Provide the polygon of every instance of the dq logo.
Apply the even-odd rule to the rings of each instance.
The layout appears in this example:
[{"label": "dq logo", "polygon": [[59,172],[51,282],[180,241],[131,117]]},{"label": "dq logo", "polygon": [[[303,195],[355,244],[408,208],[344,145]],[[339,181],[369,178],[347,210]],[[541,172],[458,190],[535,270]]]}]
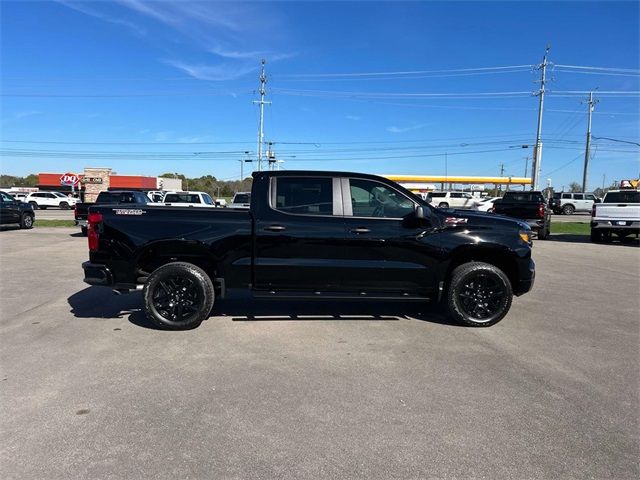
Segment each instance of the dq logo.
[{"label": "dq logo", "polygon": [[64,173],[60,178],[60,184],[63,185],[76,185],[79,183],[80,179],[78,175],[71,173]]}]

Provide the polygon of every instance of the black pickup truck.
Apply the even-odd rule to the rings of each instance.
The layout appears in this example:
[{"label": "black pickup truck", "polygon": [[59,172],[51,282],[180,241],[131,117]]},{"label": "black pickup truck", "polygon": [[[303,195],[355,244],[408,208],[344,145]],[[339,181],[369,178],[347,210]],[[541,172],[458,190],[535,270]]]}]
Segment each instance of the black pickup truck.
[{"label": "black pickup truck", "polygon": [[89,207],[96,205],[116,204],[117,205],[123,204],[130,205],[145,205],[152,202],[144,192],[136,191],[126,191],[105,191],[99,193],[95,203],[76,203],[74,211],[75,224],[80,226],[83,234],[87,234],[88,217]]},{"label": "black pickup truck", "polygon": [[550,233],[551,221],[550,210],[542,193],[538,191],[507,191],[501,199],[495,201],[491,213],[500,214],[520,220],[527,223],[537,234],[537,238],[541,240],[547,239]]},{"label": "black pickup truck", "polygon": [[83,264],[86,284],[108,286],[120,292],[142,288],[147,318],[161,327],[172,329],[194,328],[209,316],[216,298],[223,298],[228,289],[249,288],[255,297],[418,301],[443,300],[454,319],[467,326],[487,326],[497,323],[508,313],[514,295],[526,294],[533,286],[535,271],[531,255],[531,229],[523,222],[479,212],[436,209],[392,181],[372,175],[339,172],[283,171],[253,173],[251,209],[201,209],[153,206],[91,206],[89,216],[89,261]]}]

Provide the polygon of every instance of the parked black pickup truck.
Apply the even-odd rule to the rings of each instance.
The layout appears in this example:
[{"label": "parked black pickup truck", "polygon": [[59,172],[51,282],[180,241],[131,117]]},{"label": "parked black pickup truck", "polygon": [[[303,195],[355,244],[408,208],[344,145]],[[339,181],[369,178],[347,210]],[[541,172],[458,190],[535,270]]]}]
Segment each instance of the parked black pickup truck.
[{"label": "parked black pickup truck", "polygon": [[544,197],[540,191],[507,191],[502,199],[495,201],[491,212],[504,215],[521,220],[529,225],[533,231],[537,232],[538,239],[542,240],[547,239],[550,233],[551,223],[550,210]]},{"label": "parked black pickup truck", "polygon": [[15,199],[9,194],[0,191],[0,225],[11,224],[16,224],[25,229],[30,229],[33,227],[35,219],[35,214],[32,205]]},{"label": "parked black pickup truck", "polygon": [[161,327],[173,329],[192,328],[209,316],[215,299],[223,297],[229,288],[249,288],[257,297],[298,298],[412,300],[442,299],[453,317],[467,326],[488,326],[498,322],[508,313],[513,297],[530,291],[534,280],[534,264],[531,258],[531,230],[526,224],[503,217],[478,212],[435,209],[394,182],[371,175],[334,172],[282,171],[254,173],[250,210],[138,206],[92,206],[88,217],[90,261],[83,263],[86,284],[109,286],[121,292],[143,287],[146,316]]},{"label": "parked black pickup truck", "polygon": [[80,226],[83,234],[87,235],[87,220],[89,207],[102,204],[104,205],[109,204],[145,205],[151,203],[151,201],[144,192],[136,191],[107,191],[99,193],[95,203],[77,203],[74,210],[75,224]]}]

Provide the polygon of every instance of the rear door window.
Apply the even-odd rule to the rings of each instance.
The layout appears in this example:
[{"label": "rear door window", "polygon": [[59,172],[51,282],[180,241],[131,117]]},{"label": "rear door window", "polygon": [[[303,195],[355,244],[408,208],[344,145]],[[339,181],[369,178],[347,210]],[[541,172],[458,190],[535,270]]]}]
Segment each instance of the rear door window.
[{"label": "rear door window", "polygon": [[333,182],[332,178],[326,177],[279,177],[276,181],[275,203],[274,208],[285,213],[311,215],[333,215]]}]

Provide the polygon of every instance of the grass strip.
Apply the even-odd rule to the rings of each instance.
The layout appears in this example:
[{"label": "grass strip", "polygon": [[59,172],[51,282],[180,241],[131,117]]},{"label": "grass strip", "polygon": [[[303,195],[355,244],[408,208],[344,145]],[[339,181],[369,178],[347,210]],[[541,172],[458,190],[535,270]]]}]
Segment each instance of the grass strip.
[{"label": "grass strip", "polygon": [[564,233],[568,234],[585,235],[590,235],[590,226],[588,223],[568,222],[566,223],[562,222],[553,223],[552,221],[551,228],[551,233],[553,234]]},{"label": "grass strip", "polygon": [[34,225],[36,227],[74,227],[75,225],[74,220],[65,220],[43,219],[36,219]]}]

